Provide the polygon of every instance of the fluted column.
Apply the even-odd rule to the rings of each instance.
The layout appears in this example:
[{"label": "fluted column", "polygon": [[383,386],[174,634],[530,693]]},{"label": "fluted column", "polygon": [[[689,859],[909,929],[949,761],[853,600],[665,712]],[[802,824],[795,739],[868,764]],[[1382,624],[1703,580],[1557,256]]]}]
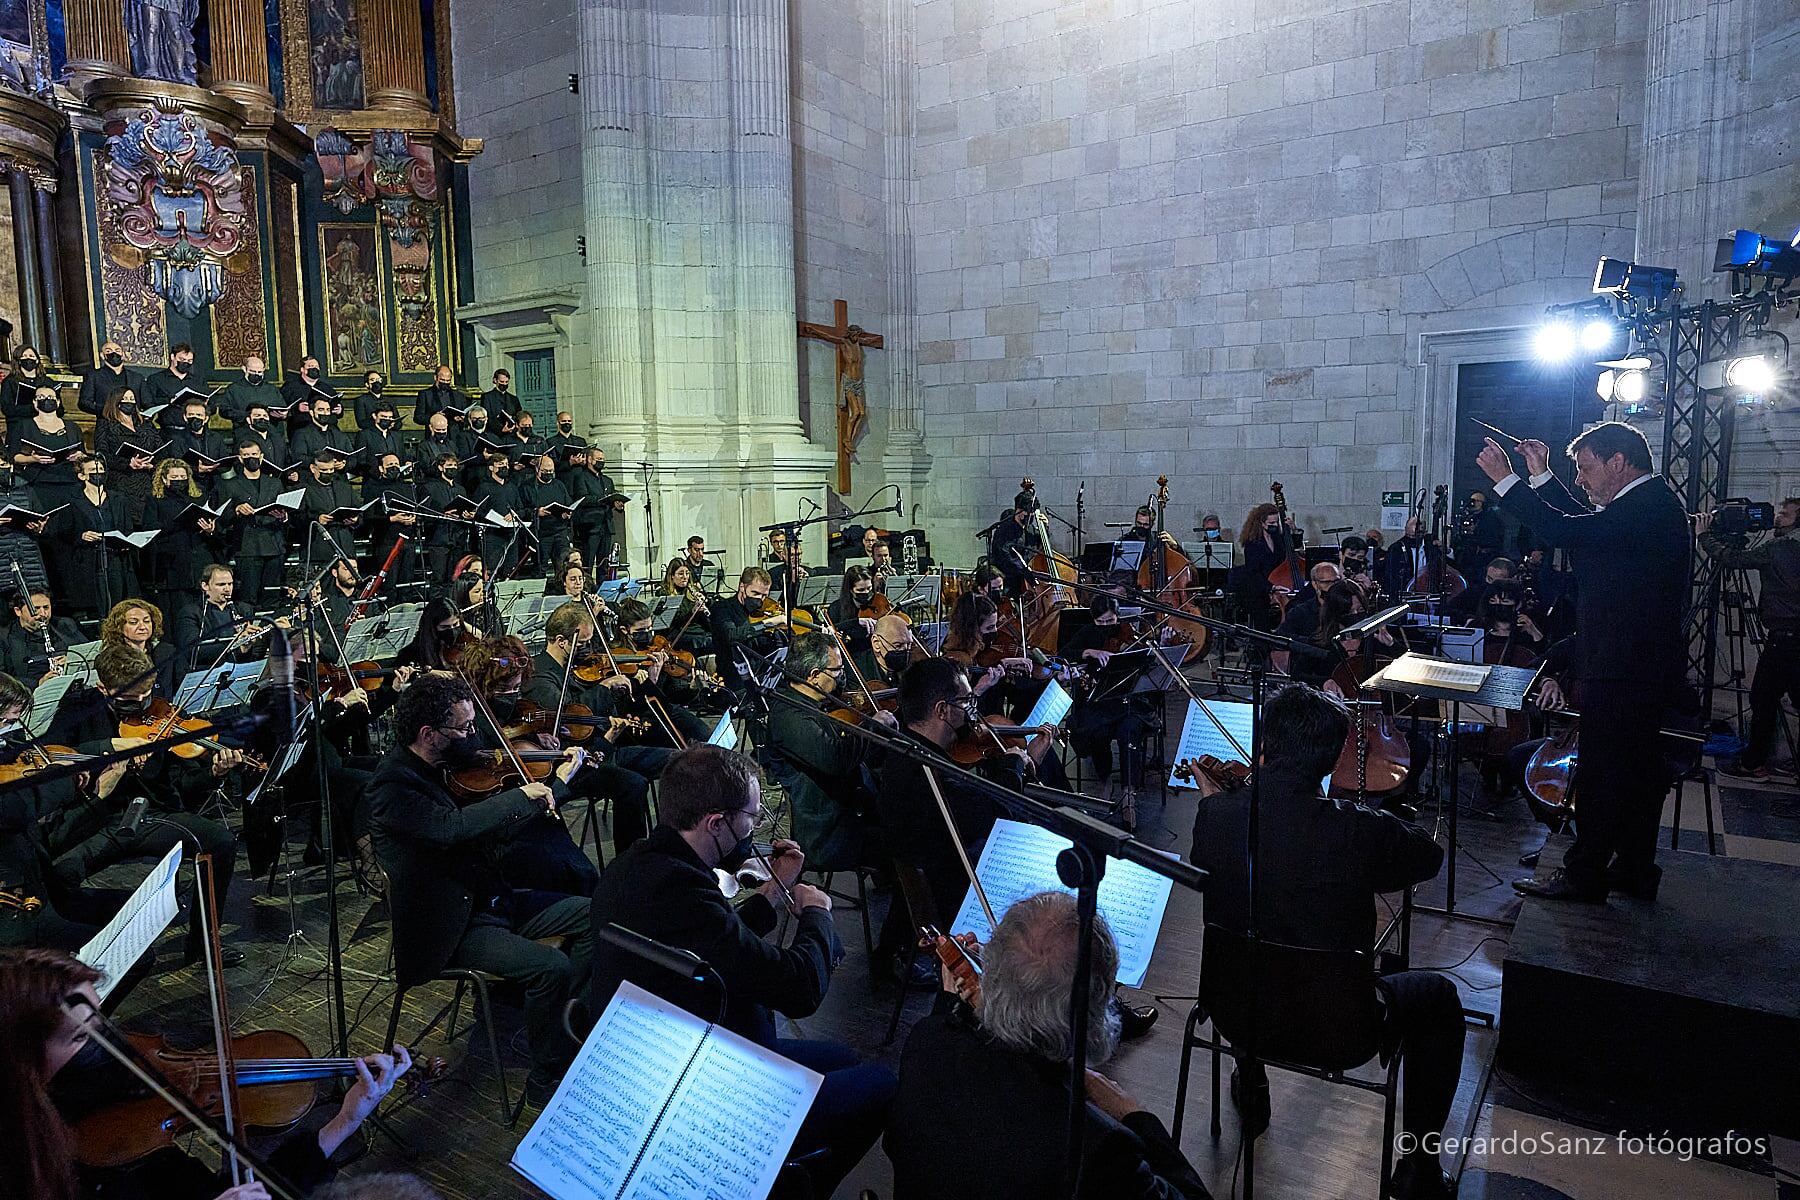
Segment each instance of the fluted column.
[{"label": "fluted column", "polygon": [[[94,78],[126,76],[129,72],[129,45],[123,21],[121,0],[66,0],[64,7],[70,86],[79,95]],[[259,32],[264,28],[260,7],[255,22]]]},{"label": "fluted column", "polygon": [[790,94],[788,15],[785,0],[730,0],[731,140],[733,227],[734,318],[736,323],[737,419],[762,435],[801,432],[796,339],[792,147],[789,122]]},{"label": "fluted column", "polygon": [[916,339],[915,332],[916,286],[914,243],[910,223],[910,209],[914,193],[913,178],[914,112],[912,95],[914,27],[913,0],[887,0],[883,69],[885,148],[884,208],[886,221],[888,322],[883,357],[888,383],[887,453],[918,450],[923,448],[923,405],[916,378]]},{"label": "fluted column", "polygon": [[41,351],[46,351],[42,288],[37,231],[37,216],[31,181],[23,169],[13,165],[8,174],[13,222],[13,232],[23,340]]},{"label": "fluted column", "polygon": [[270,87],[264,7],[258,0],[208,0],[208,14],[210,23],[213,90],[237,100],[253,111],[272,111],[275,102]]},{"label": "fluted column", "polygon": [[425,87],[421,14],[417,0],[361,0],[361,25],[363,36],[363,59],[368,106],[372,108],[429,110]]},{"label": "fluted column", "polygon": [[32,188],[35,210],[39,271],[43,313],[45,361],[65,366],[69,361],[61,310],[62,302],[59,258],[56,240],[57,225],[54,212],[55,194],[45,183],[54,181],[32,181],[38,185]]}]

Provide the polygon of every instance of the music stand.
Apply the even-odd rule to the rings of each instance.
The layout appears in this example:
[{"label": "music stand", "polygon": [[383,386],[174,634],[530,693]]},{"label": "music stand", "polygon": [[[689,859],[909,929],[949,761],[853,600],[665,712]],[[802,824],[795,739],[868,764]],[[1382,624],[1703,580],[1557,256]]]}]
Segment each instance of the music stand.
[{"label": "music stand", "polygon": [[826,606],[836,599],[842,585],[841,576],[818,574],[814,574],[801,581],[795,593],[795,606],[816,608]]},{"label": "music stand", "polygon": [[1454,919],[1471,920],[1489,924],[1511,926],[1510,920],[1456,911],[1456,856],[1458,851],[1459,761],[1457,734],[1462,703],[1480,704],[1505,711],[1520,711],[1539,670],[1492,665],[1478,688],[1473,691],[1394,678],[1393,673],[1422,663],[1464,666],[1449,660],[1409,653],[1378,670],[1361,686],[1416,698],[1450,702],[1448,769],[1449,779],[1448,822],[1449,847],[1445,905],[1441,909],[1422,904],[1417,907]]}]

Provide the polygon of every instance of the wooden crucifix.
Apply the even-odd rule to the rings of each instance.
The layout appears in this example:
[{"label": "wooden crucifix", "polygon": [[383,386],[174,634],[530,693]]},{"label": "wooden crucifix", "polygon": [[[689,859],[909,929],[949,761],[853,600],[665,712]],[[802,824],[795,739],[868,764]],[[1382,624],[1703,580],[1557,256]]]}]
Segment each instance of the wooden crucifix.
[{"label": "wooden crucifix", "polygon": [[798,337],[833,343],[836,352],[835,369],[837,421],[837,469],[836,490],[841,495],[851,492],[851,456],[857,440],[868,423],[864,377],[864,348],[883,348],[884,337],[848,323],[848,302],[838,298],[834,303],[834,319],[831,325],[804,321],[798,322]]}]

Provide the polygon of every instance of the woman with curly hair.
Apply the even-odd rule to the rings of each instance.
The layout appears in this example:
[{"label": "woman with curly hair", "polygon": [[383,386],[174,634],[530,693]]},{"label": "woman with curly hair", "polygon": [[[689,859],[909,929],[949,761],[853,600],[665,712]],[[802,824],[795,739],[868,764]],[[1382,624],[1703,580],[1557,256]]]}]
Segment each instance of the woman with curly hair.
[{"label": "woman with curly hair", "polygon": [[101,622],[100,639],[103,650],[107,645],[125,644],[147,655],[157,667],[156,694],[172,696],[179,681],[176,677],[177,652],[173,644],[165,639],[165,629],[162,611],[149,601],[137,598],[127,598],[112,606]]}]

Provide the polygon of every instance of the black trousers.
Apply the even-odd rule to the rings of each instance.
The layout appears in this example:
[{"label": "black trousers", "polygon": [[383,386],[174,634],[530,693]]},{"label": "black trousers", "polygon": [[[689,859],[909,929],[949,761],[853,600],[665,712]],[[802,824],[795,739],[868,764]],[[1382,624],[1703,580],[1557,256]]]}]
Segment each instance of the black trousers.
[{"label": "black trousers", "polygon": [[1581,888],[1604,891],[1609,865],[1628,881],[1643,880],[1654,871],[1655,841],[1668,780],[1658,732],[1668,696],[1664,688],[1617,681],[1596,680],[1584,683],[1580,743],[1573,783],[1576,792],[1577,834],[1562,864],[1574,885]]},{"label": "black trousers", "polygon": [[267,606],[273,606],[280,598],[284,558],[277,556],[250,556],[240,555],[232,560],[236,582],[235,598],[259,610]]},{"label": "black trousers", "polygon": [[[561,1015],[569,997],[585,984],[591,952],[590,919],[591,899],[587,896],[546,896],[541,893],[513,892],[513,908],[507,915],[479,914],[473,917],[451,959],[454,965],[476,969],[524,984],[527,1037],[533,1076],[544,1083],[557,1078],[576,1050],[562,1029]],[[537,938],[564,937],[567,951],[540,944]]]},{"label": "black trousers", "polygon": [[591,896],[598,886],[599,871],[575,842],[563,820],[551,814],[541,814],[516,825],[507,834],[499,852],[499,863],[503,877],[511,886],[578,896]]},{"label": "black trousers", "polygon": [[[108,866],[134,859],[159,859],[179,842],[185,843],[184,857],[190,861],[198,852],[211,854],[216,873],[219,902],[223,905],[233,873],[237,843],[229,827],[219,821],[184,812],[151,811],[134,834],[127,832],[114,820],[101,828],[48,847],[55,856],[54,868],[61,884],[72,891],[86,878]],[[190,893],[189,950],[198,949],[202,932],[198,906]]]},{"label": "black trousers", "polygon": [[1750,689],[1751,723],[1747,747],[1739,759],[1743,766],[1752,768],[1765,766],[1773,749],[1782,696],[1786,696],[1800,709],[1800,632],[1791,633],[1771,631],[1760,655]]},{"label": "black trousers", "polygon": [[1069,726],[1071,744],[1078,755],[1091,759],[1098,775],[1103,779],[1110,775],[1113,761],[1112,743],[1117,740],[1120,750],[1121,777],[1129,785],[1135,787],[1142,784],[1145,725],[1129,700],[1123,696],[1090,703],[1078,704],[1071,712]]}]

